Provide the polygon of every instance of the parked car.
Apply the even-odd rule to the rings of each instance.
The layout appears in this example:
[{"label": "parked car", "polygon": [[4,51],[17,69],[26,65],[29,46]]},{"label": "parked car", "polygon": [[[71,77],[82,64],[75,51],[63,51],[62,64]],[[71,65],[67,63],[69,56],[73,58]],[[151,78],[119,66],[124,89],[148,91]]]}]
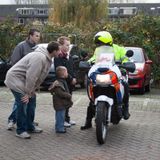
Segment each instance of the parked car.
[{"label": "parked car", "polygon": [[41,85],[44,89],[48,89],[48,88],[52,83],[53,82],[56,80],[56,76],[55,71],[54,63],[52,63],[50,70],[47,76]]},{"label": "parked car", "polygon": [[[79,69],[79,62],[83,59],[87,57],[87,52],[78,48],[77,45],[71,45],[70,48],[70,55],[72,56],[73,60],[75,73],[77,81],[77,85],[78,83],[81,87],[85,87],[85,84],[86,80],[85,80],[87,76],[86,73],[86,71],[82,70]],[[55,71],[54,62],[51,67],[48,75],[44,81],[41,85],[43,88],[44,89],[48,89],[48,88],[51,84],[52,82],[56,80],[56,76]],[[47,47],[47,43],[43,43],[45,44],[40,44],[37,46],[42,46]]]},{"label": "parked car", "polygon": [[144,94],[146,90],[148,92],[150,91],[150,87],[152,78],[152,74],[151,67],[152,62],[148,57],[144,49],[139,47],[126,47],[127,50],[132,50],[134,53],[132,57],[131,56],[131,60],[135,62],[136,68],[135,72],[133,73],[129,73],[129,86],[130,90],[138,90],[140,94]]},{"label": "parked car", "polygon": [[10,61],[3,59],[0,55],[0,83],[1,85],[4,84],[5,77],[7,72],[10,68],[11,66],[9,62]]}]

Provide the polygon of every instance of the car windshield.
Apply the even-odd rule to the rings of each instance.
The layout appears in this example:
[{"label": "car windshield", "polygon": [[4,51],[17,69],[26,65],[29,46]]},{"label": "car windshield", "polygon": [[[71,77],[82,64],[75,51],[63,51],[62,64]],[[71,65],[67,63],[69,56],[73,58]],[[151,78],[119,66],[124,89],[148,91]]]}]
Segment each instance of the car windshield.
[{"label": "car windshield", "polygon": [[133,50],[134,54],[133,55],[130,59],[134,61],[135,62],[141,62],[139,63],[144,62],[144,59],[142,51],[140,48],[125,48],[128,50]]}]

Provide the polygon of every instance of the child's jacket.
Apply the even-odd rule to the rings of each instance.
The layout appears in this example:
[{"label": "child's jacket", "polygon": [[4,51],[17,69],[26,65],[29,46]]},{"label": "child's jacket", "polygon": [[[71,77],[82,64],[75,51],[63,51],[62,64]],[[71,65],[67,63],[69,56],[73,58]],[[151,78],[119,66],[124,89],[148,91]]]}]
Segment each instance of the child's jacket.
[{"label": "child's jacket", "polygon": [[62,110],[70,107],[74,104],[73,103],[71,99],[71,93],[70,95],[69,90],[66,82],[65,79],[59,79],[55,81],[54,81],[52,85],[49,88],[49,90],[53,96],[53,106],[55,110]]}]

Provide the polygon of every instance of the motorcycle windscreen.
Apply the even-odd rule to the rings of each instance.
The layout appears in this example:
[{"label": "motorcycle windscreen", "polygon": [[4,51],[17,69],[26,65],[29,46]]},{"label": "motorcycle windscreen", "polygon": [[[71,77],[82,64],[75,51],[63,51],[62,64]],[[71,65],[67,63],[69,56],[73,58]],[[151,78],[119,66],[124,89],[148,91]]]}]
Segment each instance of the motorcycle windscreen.
[{"label": "motorcycle windscreen", "polygon": [[100,65],[100,64],[105,65],[111,65],[115,64],[114,55],[114,53],[98,53],[96,56],[96,63]]}]

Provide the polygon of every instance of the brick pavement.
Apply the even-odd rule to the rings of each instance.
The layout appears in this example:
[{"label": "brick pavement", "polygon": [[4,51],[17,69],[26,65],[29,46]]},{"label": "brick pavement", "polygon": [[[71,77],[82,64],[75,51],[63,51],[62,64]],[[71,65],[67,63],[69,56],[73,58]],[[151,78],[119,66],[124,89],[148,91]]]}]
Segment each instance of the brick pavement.
[{"label": "brick pavement", "polygon": [[158,95],[159,90],[155,90],[153,94],[147,94],[143,96],[137,95],[131,95],[130,101],[131,107],[131,118],[127,121],[123,121],[118,125],[110,125],[109,131],[106,143],[101,146],[97,144],[95,132],[95,125],[92,129],[84,131],[80,131],[80,126],[84,123],[86,112],[86,106],[88,103],[88,99],[85,91],[81,90],[75,91],[73,94],[74,107],[70,111],[72,119],[76,121],[77,125],[67,129],[67,133],[63,135],[57,135],[54,131],[54,111],[52,107],[52,101],[50,93],[40,92],[37,96],[37,103],[36,120],[41,124],[39,124],[45,131],[41,134],[32,134],[32,138],[29,140],[25,140],[15,137],[15,131],[6,131],[6,121],[11,109],[13,98],[10,92],[4,87],[0,87],[0,156],[0,160],[103,160],[121,160],[119,159],[128,160],[159,160],[160,158],[160,95]]}]

